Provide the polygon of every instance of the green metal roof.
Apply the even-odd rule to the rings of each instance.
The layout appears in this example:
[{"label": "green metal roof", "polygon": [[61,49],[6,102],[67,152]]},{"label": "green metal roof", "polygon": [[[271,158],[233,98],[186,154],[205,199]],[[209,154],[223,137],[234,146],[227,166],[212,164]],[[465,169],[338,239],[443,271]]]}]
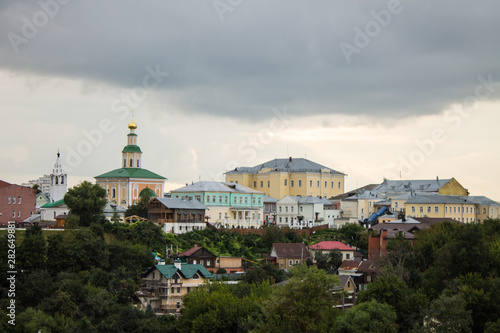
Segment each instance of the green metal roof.
[{"label": "green metal roof", "polygon": [[142,153],[142,152],[139,146],[135,145],[128,145],[123,148],[122,153],[132,152],[133,153]]},{"label": "green metal roof", "polygon": [[198,271],[204,278],[209,278],[213,277],[211,273],[202,265],[198,264],[189,264],[181,263],[181,269],[176,268],[174,264],[164,265],[156,265],[155,268],[159,270],[162,275],[169,280],[178,270],[186,278],[191,279]]},{"label": "green metal roof", "polygon": [[136,136],[138,135],[134,133],[130,133],[126,136]]},{"label": "green metal roof", "polygon": [[64,200],[65,199],[61,199],[59,200],[54,202],[50,202],[45,204],[40,208],[50,208],[57,207],[65,205]]},{"label": "green metal roof", "polygon": [[116,169],[95,177],[93,177],[97,179],[102,178],[135,178],[156,179],[166,179],[166,178],[150,171],[146,169],[138,168],[119,168],[121,169]]}]

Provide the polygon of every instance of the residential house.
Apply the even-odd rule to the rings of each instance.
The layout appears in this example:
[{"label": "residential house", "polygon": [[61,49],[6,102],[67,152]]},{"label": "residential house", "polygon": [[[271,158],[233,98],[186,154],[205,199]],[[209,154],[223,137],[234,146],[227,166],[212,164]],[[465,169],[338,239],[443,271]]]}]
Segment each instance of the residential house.
[{"label": "residential house", "polygon": [[339,276],[350,276],[353,280],[358,290],[366,290],[368,285],[373,281],[378,271],[378,268],[373,260],[344,260],[338,270]]},{"label": "residential house", "polygon": [[149,220],[163,227],[164,232],[169,233],[180,234],[192,231],[205,229],[206,225],[205,216],[207,207],[195,199],[163,198],[155,198],[150,201],[147,207],[148,211],[148,220]]},{"label": "residential house", "polygon": [[212,270],[216,267],[217,256],[206,249],[195,244],[193,247],[181,253],[177,254],[173,254],[172,257],[175,260],[180,260],[188,264],[198,264],[203,266],[207,269]]},{"label": "residential house", "polygon": [[[332,205],[331,202],[323,198],[308,196],[289,196],[287,195],[277,202],[277,224],[291,228],[311,227],[318,224],[333,224],[334,218],[340,216],[340,211],[332,209]],[[326,215],[329,217],[325,219]]]},{"label": "residential house", "polygon": [[203,265],[175,262],[174,264],[164,265],[157,265],[153,267],[144,275],[140,289],[137,294],[141,304],[141,309],[146,310],[149,305],[156,314],[178,314],[182,306],[182,300],[183,296],[195,288],[205,283],[212,275]]},{"label": "residential house", "polygon": [[0,225],[6,225],[10,221],[20,223],[36,213],[36,197],[35,190],[30,188],[6,182],[0,180]]},{"label": "residential house", "polygon": [[340,294],[339,304],[338,304],[337,308],[343,308],[346,306],[350,306],[355,305],[356,301],[356,292],[357,288],[355,283],[353,277],[346,275],[339,275],[339,284],[334,287],[333,293],[337,293]]},{"label": "residential house", "polygon": [[401,236],[412,242],[415,238],[415,234],[419,231],[428,228],[433,224],[445,222],[459,223],[461,222],[448,218],[404,218],[402,219],[379,224],[372,226],[369,230],[377,231],[377,235],[369,237],[368,252],[368,258],[371,260],[377,260],[387,253],[386,247],[389,239]]},{"label": "residential house", "polygon": [[264,195],[263,199],[264,207],[263,211],[264,217],[264,223],[267,224],[276,224],[276,218],[277,204],[278,200],[269,196],[265,195]]},{"label": "residential house", "polygon": [[289,269],[294,266],[304,263],[309,258],[309,254],[306,246],[302,243],[273,243],[269,257],[269,260],[275,264],[281,269]]},{"label": "residential house", "polygon": [[290,157],[288,158],[271,160],[253,167],[239,167],[225,173],[226,181],[240,184],[254,189],[263,192],[267,195],[276,198],[282,198],[287,195],[290,196],[317,196],[326,197],[335,196],[344,193],[344,185],[346,174],[343,173],[304,158],[294,158]]},{"label": "residential house", "polygon": [[219,269],[223,269],[228,273],[239,273],[244,271],[243,264],[243,260],[241,257],[219,256],[218,256],[216,260],[216,267],[209,269],[209,270],[213,272],[217,272]]},{"label": "residential house", "polygon": [[123,223],[124,221],[126,209],[119,205],[115,203],[108,201],[103,211],[104,217],[109,221],[114,223],[113,218],[116,212],[119,222]]},{"label": "residential house", "polygon": [[339,241],[324,241],[308,246],[308,249],[313,262],[316,262],[315,257],[317,253],[329,254],[334,251],[339,251],[342,256],[342,260],[350,260],[354,259],[355,249]]},{"label": "residential house", "polygon": [[263,193],[242,185],[234,183],[211,181],[200,181],[172,191],[170,197],[175,198],[189,200],[197,200],[208,208],[207,221],[216,227],[235,228],[259,228],[263,223]]}]

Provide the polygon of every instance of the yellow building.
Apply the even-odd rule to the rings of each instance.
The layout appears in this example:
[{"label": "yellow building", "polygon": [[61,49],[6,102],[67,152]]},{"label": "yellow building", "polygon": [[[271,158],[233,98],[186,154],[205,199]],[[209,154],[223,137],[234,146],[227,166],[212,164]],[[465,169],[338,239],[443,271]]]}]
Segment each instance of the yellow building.
[{"label": "yellow building", "polygon": [[407,201],[405,205],[406,217],[450,218],[465,223],[472,223],[477,222],[477,210],[478,204],[467,199],[467,197],[436,195],[415,195]]},{"label": "yellow building", "polygon": [[137,202],[141,196],[147,193],[152,197],[163,197],[164,189],[164,181],[166,178],[150,171],[142,168],[142,152],[140,148],[137,144],[137,134],[134,133],[137,127],[133,119],[128,126],[130,132],[127,136],[127,144],[122,151],[122,168],[116,169],[95,177],[97,183],[107,191],[108,200],[125,208]]},{"label": "yellow building", "polygon": [[484,196],[467,196],[468,201],[474,202],[478,205],[477,210],[477,222],[485,222],[483,221],[490,218],[492,219],[496,219],[500,218],[500,203],[497,202]]},{"label": "yellow building", "polygon": [[225,173],[226,181],[240,184],[262,192],[271,197],[279,199],[287,195],[294,196],[315,196],[330,197],[339,195],[344,193],[345,174],[303,158],[290,158],[286,159],[275,159],[253,167],[239,167],[231,171]]}]

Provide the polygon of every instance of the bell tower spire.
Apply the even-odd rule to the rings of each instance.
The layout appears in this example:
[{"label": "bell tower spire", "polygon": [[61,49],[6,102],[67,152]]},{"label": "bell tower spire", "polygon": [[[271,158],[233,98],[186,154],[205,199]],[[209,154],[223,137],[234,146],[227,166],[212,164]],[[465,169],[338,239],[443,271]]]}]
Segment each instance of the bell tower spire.
[{"label": "bell tower spire", "polygon": [[134,112],[132,109],[132,119],[128,126],[130,132],[127,136],[127,144],[122,151],[123,168],[141,168],[142,163],[141,158],[142,160],[142,152],[140,148],[137,144],[137,134],[135,134],[135,131],[138,127],[133,118]]}]

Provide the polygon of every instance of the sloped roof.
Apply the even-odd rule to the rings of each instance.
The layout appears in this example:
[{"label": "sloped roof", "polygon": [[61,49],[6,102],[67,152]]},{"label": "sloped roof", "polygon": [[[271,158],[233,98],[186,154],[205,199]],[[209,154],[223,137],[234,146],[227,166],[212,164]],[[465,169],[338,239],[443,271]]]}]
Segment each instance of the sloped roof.
[{"label": "sloped roof", "polygon": [[467,197],[456,196],[442,195],[415,195],[410,198],[405,204],[463,204],[465,203],[476,204],[475,202],[467,200]]},{"label": "sloped roof", "polygon": [[166,179],[166,178],[150,171],[146,169],[138,168],[119,168],[100,175],[93,178],[97,179],[102,178],[130,178],[151,179]]},{"label": "sloped roof", "polygon": [[364,186],[336,196],[333,197],[329,199],[332,200],[343,200],[349,197],[356,195],[356,194],[364,191],[367,190],[369,191],[378,186],[380,185],[378,184],[369,184]]},{"label": "sloped roof", "polygon": [[204,209],[202,210],[208,209],[208,208],[197,200],[196,199],[188,200],[181,199],[177,198],[168,198],[162,197],[164,198],[155,198],[155,200],[159,201],[161,204],[168,208],[173,209]]},{"label": "sloped roof", "polygon": [[309,249],[316,250],[331,250],[350,251],[354,251],[356,250],[339,241],[322,241],[322,242],[312,245],[308,246]]},{"label": "sloped roof", "polygon": [[226,172],[226,174],[251,173],[255,174],[264,169],[271,169],[271,171],[286,172],[320,172],[323,170],[328,169],[330,174],[334,174],[345,175],[340,172],[309,160],[304,158],[284,158],[282,159],[277,159],[271,160],[253,167],[237,167],[236,169]]},{"label": "sloped roof", "polygon": [[383,183],[372,189],[377,192],[402,192],[413,191],[436,192],[447,183],[453,179],[443,179],[435,178],[437,179],[425,180],[391,180],[385,179]]},{"label": "sloped roof", "polygon": [[185,257],[189,257],[190,256],[196,252],[202,249],[203,249],[207,252],[213,256],[216,256],[206,249],[202,247],[197,246],[197,244],[195,244],[192,248],[185,251],[181,253],[174,255],[173,256],[177,258]]},{"label": "sloped roof", "polygon": [[50,202],[45,204],[40,208],[51,208],[65,206],[64,199],[60,199],[60,200],[54,202]]},{"label": "sloped roof", "polygon": [[347,200],[371,199],[380,199],[381,201],[385,200],[386,197],[383,194],[376,192],[373,190],[367,191],[369,190],[365,190],[365,191],[360,192],[353,196],[349,197],[343,200],[349,201]]},{"label": "sloped roof", "polygon": [[346,270],[353,271],[357,271],[359,267],[363,261],[357,260],[344,260],[340,266],[339,265],[339,270]]},{"label": "sloped roof", "polygon": [[348,281],[351,280],[351,281],[356,289],[356,286],[354,282],[354,281],[351,276],[347,275],[339,275],[339,283],[336,287],[341,289],[345,289]]},{"label": "sloped roof", "polygon": [[10,183],[0,180],[0,187],[3,187],[11,185]]},{"label": "sloped roof", "polygon": [[265,195],[264,194],[263,201],[265,203],[277,203],[278,201],[279,200],[272,197]]},{"label": "sloped roof", "polygon": [[278,258],[301,258],[305,259],[310,258],[306,246],[302,243],[273,243],[271,252],[274,250]]},{"label": "sloped roof", "polygon": [[239,193],[260,194],[264,193],[242,185],[234,183],[227,182],[209,181],[200,181],[195,183],[194,183],[172,191],[172,193],[187,192],[226,192]]},{"label": "sloped roof", "polygon": [[179,270],[174,264],[164,265],[155,265],[154,268],[158,269],[165,278],[170,279],[176,272],[180,272],[183,277],[188,279],[193,277],[198,271],[203,277],[208,278],[212,277],[212,275],[203,265],[195,264],[189,264],[181,263],[181,267]]},{"label": "sloped roof", "polygon": [[491,199],[484,196],[468,196],[467,199],[469,201],[476,203],[480,205],[496,206],[500,206],[500,203],[497,202]]}]

